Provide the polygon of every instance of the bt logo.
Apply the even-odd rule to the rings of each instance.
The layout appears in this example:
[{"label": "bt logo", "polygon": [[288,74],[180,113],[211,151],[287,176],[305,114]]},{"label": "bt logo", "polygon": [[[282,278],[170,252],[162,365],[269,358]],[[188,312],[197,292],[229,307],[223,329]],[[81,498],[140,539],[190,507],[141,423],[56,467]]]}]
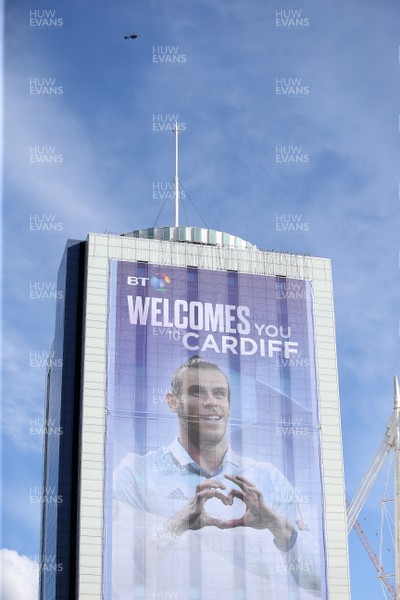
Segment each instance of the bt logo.
[{"label": "bt logo", "polygon": [[150,278],[149,277],[131,276],[127,276],[127,285],[134,286],[138,286],[145,287],[147,282],[150,281],[150,285],[155,289],[160,292],[165,292],[171,282],[171,278],[167,274],[163,273],[157,273]]},{"label": "bt logo", "polygon": [[150,282],[151,286],[160,292],[164,292],[166,291],[168,286],[171,282],[171,280],[169,276],[164,273],[157,273],[151,277]]},{"label": "bt logo", "polygon": [[127,285],[136,286],[141,285],[139,286],[145,287],[146,283],[149,279],[148,277],[128,276],[127,279]]}]

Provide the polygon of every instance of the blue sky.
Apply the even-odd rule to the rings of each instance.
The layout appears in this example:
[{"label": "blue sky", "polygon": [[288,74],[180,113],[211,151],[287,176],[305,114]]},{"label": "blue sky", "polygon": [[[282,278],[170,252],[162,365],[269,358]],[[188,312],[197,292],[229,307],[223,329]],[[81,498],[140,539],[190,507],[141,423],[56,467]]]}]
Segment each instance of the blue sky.
[{"label": "blue sky", "polygon": [[[44,368],[29,366],[51,347],[54,329],[55,300],[30,299],[33,286],[52,286],[67,238],[84,239],[88,232],[124,232],[153,225],[163,202],[153,196],[153,186],[174,180],[174,136],[168,131],[153,131],[153,123],[177,119],[186,126],[180,137],[180,176],[183,184],[210,227],[234,233],[264,248],[304,253],[332,258],[347,496],[352,497],[382,437],[392,409],[393,375],[399,371],[399,217],[400,9],[396,0],[311,1],[233,0],[122,0],[114,5],[104,0],[45,4],[22,0],[5,3],[5,86],[3,218],[4,248],[3,301],[3,548],[8,548],[9,573],[24,572],[25,558],[39,554],[39,504],[30,500],[30,490],[41,486],[41,436],[30,434],[30,425],[43,416]],[[372,564],[353,532],[349,538],[352,597],[373,600],[382,597]],[[383,484],[381,477],[362,514],[369,520],[365,528],[373,541],[379,528],[379,507]],[[277,93],[278,80],[297,80],[297,94]],[[58,224],[58,231],[30,230],[30,224],[42,219]],[[55,11],[56,28],[49,28],[40,20],[43,10]],[[298,231],[283,231],[279,224],[282,216],[301,225]],[[282,146],[301,162],[282,164],[278,155]],[[172,224],[172,201],[167,203],[158,224]],[[203,224],[188,205],[189,225]],[[158,62],[163,52],[178,57],[175,63]],[[122,39],[133,27],[140,36],[135,41]],[[28,582],[17,598],[32,598]],[[14,600],[17,583],[22,586],[20,576],[6,600]],[[37,163],[43,153],[55,163]],[[297,11],[298,28],[288,26]]]}]

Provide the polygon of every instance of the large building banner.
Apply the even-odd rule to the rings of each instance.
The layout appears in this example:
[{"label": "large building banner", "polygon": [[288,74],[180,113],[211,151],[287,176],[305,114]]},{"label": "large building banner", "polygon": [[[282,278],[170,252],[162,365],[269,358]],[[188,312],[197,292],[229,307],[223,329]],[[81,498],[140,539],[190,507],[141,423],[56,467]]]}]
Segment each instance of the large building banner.
[{"label": "large building banner", "polygon": [[279,277],[110,260],[108,348],[103,593],[106,600],[172,599],[188,600],[328,600],[318,406],[311,282]]}]

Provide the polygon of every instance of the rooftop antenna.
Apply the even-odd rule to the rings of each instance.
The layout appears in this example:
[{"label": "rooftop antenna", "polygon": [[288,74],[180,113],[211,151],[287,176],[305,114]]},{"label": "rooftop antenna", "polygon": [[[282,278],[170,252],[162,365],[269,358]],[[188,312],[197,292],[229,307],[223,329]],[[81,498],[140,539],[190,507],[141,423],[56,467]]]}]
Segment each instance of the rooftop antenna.
[{"label": "rooftop antenna", "polygon": [[175,125],[175,129],[172,130],[175,132],[175,177],[174,181],[175,197],[174,224],[174,226],[177,227],[179,226],[179,186],[178,163],[178,137],[180,130],[179,125],[176,121]]}]

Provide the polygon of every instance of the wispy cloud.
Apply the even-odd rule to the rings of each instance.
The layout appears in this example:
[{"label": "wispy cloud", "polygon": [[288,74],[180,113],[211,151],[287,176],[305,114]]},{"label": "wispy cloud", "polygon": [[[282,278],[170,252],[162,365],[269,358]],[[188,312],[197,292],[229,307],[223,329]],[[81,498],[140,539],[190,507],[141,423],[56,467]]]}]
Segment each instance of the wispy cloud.
[{"label": "wispy cloud", "polygon": [[37,600],[38,594],[39,570],[37,561],[32,560],[26,556],[20,554],[14,550],[3,548],[1,551],[2,581],[1,586],[3,600]]}]

